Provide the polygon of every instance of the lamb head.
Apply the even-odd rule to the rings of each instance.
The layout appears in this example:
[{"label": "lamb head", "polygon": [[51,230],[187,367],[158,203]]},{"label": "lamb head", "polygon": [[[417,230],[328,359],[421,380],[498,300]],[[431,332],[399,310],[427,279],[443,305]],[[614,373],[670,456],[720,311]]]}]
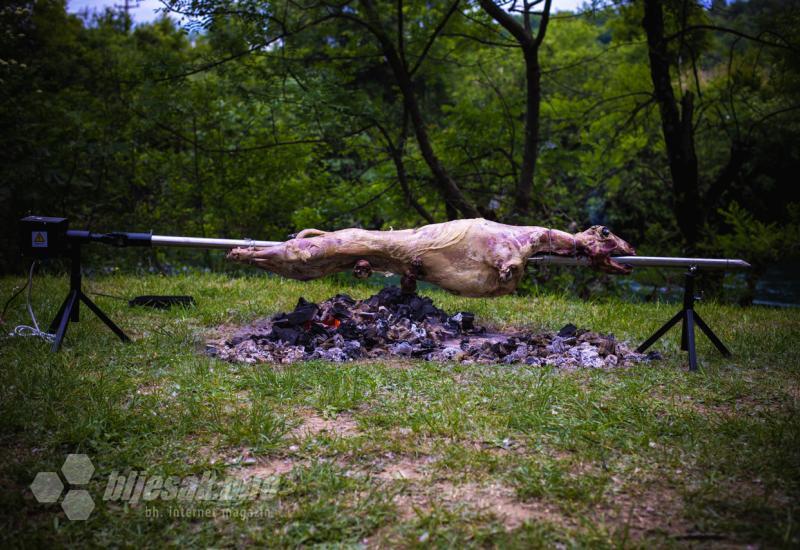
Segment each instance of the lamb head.
[{"label": "lamb head", "polygon": [[611,232],[607,227],[596,225],[576,235],[578,254],[589,258],[592,266],[604,272],[615,274],[627,274],[631,272],[631,266],[621,264],[613,260],[611,256],[630,255],[635,255],[635,249],[628,243]]}]

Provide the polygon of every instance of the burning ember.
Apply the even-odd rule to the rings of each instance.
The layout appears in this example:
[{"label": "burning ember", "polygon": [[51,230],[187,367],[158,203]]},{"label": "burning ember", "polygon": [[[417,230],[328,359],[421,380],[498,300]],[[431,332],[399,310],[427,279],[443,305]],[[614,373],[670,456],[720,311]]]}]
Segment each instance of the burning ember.
[{"label": "burning ember", "polygon": [[317,305],[301,298],[293,311],[262,320],[240,330],[231,339],[208,343],[208,353],[228,361],[251,363],[261,362],[286,364],[301,360],[321,359],[335,362],[392,357],[418,358],[430,361],[455,361],[463,363],[518,363],[537,366],[550,365],[562,368],[607,368],[620,365],[628,365],[656,357],[638,354],[611,335],[603,335],[578,328],[569,323],[557,333],[492,332],[475,324],[473,313],[461,312],[451,315],[434,306],[430,298],[404,293],[397,287],[387,287],[368,299],[357,301],[342,293]]}]

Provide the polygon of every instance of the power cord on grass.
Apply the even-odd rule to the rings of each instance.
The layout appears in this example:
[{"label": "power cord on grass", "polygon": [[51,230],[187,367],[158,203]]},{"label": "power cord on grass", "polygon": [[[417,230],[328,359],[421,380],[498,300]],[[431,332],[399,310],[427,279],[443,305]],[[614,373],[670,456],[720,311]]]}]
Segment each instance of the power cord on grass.
[{"label": "power cord on grass", "polygon": [[0,324],[5,325],[5,317],[8,309],[11,304],[27,287],[29,285],[26,281],[26,284],[16,290],[12,296],[7,300],[0,315]]},{"label": "power cord on grass", "polygon": [[35,260],[31,265],[26,285],[20,289],[7,301],[3,311],[3,318],[12,301],[23,291],[27,288],[27,293],[26,306],[33,325],[20,325],[16,326],[9,336],[23,337],[37,337],[42,339],[49,343],[53,342],[55,338],[55,334],[43,331],[39,326],[32,307],[32,283],[33,273],[37,263]]}]

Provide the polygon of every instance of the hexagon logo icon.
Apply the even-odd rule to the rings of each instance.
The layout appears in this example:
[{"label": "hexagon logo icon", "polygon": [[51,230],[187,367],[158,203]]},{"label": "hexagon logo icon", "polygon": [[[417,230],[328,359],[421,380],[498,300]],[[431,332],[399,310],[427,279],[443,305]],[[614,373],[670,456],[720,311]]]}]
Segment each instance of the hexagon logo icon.
[{"label": "hexagon logo icon", "polygon": [[[37,501],[41,503],[53,503],[58,501],[64,490],[65,486],[57,472],[38,472],[35,477],[30,487]],[[87,489],[69,489],[61,502],[61,507],[69,520],[86,520],[95,508],[95,504]],[[61,468],[61,472],[69,485],[85,485],[89,483],[94,472],[94,467],[88,456],[84,454],[69,454]]]},{"label": "hexagon logo icon", "polygon": [[31,491],[38,502],[43,503],[52,503],[57,501],[64,489],[64,485],[56,472],[39,472],[36,475],[30,487]]},{"label": "hexagon logo icon", "polygon": [[94,509],[95,505],[93,500],[88,491],[80,489],[69,490],[61,503],[61,507],[69,520],[86,520]]},{"label": "hexagon logo icon", "polygon": [[62,468],[62,472],[68,483],[75,485],[83,485],[88,484],[94,471],[94,467],[88,456],[84,454],[69,454],[66,459]]}]

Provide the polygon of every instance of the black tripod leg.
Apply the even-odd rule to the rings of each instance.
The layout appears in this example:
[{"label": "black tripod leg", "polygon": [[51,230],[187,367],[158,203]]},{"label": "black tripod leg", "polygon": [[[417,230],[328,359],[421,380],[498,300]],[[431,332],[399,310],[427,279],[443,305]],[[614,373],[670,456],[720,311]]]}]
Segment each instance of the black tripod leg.
[{"label": "black tripod leg", "polygon": [[635,350],[639,353],[643,353],[655,342],[679,321],[684,317],[684,311],[680,311],[656,332]]},{"label": "black tripod leg", "polygon": [[82,292],[80,292],[79,297],[89,308],[96,315],[124,342],[130,342],[129,337],[109,318],[105,315],[103,311]]},{"label": "black tripod leg", "polygon": [[697,357],[696,353],[695,340],[694,317],[695,315],[693,310],[689,309],[685,311],[686,337],[687,350],[689,355],[689,371],[697,371]]},{"label": "black tripod leg", "polygon": [[730,357],[731,353],[705,322],[704,322],[699,314],[695,311],[694,316],[695,322],[717,348],[723,356]]},{"label": "black tripod leg", "polygon": [[681,338],[681,350],[686,351],[688,348],[687,336],[688,322],[688,318],[684,315],[682,323]]},{"label": "black tripod leg", "polygon": [[[73,307],[71,311],[71,322],[79,322],[80,318],[80,313],[79,315],[80,307],[80,300],[76,299]],[[79,286],[77,291],[82,294]],[[77,297],[80,298],[80,295]]]},{"label": "black tripod leg", "polygon": [[78,291],[74,290],[69,293],[69,294],[65,302],[64,310],[61,316],[55,338],[51,347],[51,352],[57,352],[60,348],[66,333],[70,320],[72,310],[78,299]]},{"label": "black tripod leg", "polygon": [[69,293],[62,303],[56,315],[53,319],[48,329],[48,333],[54,333],[57,329],[59,327],[61,318],[63,315],[67,305],[70,299],[71,293]]}]

